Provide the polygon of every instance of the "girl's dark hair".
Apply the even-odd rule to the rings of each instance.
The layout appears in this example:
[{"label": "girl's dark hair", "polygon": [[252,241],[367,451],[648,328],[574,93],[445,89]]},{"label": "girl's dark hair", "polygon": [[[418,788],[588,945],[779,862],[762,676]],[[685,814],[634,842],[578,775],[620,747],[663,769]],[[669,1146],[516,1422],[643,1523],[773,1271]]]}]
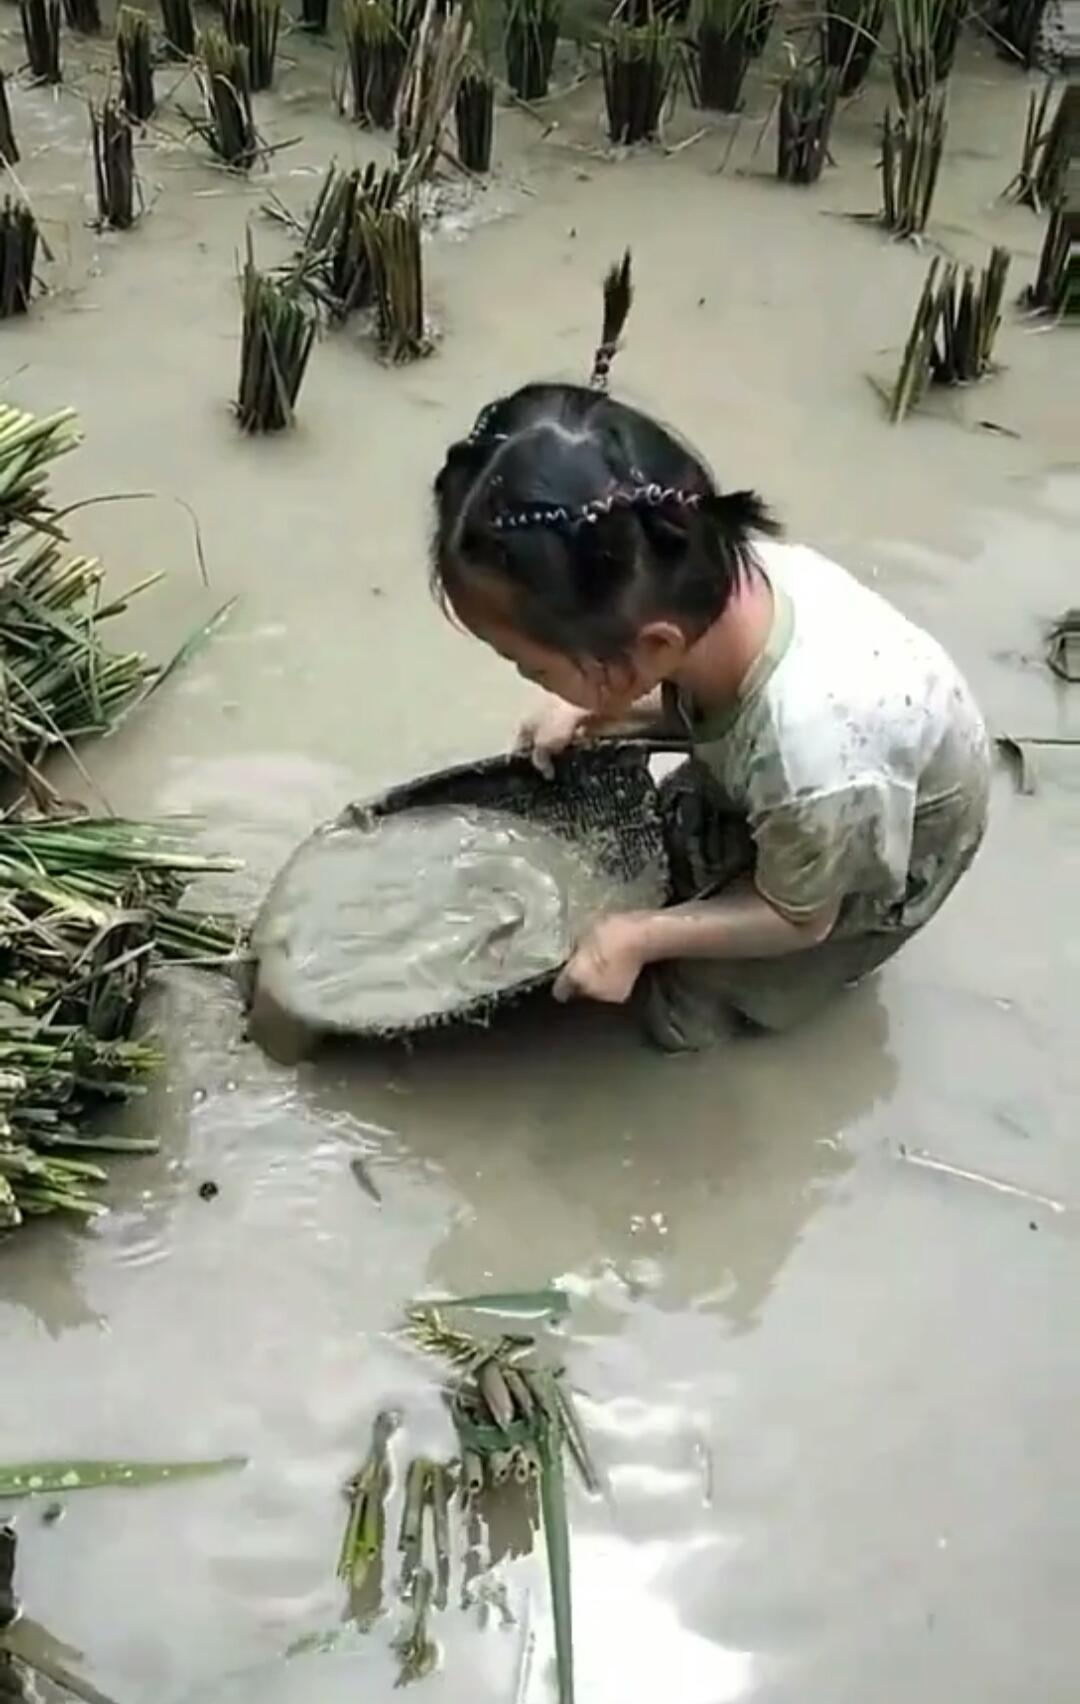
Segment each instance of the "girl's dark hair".
[{"label": "girl's dark hair", "polygon": [[502,583],[511,596],[511,619],[529,639],[568,655],[610,661],[627,652],[641,626],[651,619],[674,619],[694,639],[716,620],[754,566],[753,535],[776,535],[781,530],[758,494],[747,490],[722,495],[703,460],[655,420],[607,395],[608,374],[632,300],[629,250],[604,281],[604,325],[588,386],[534,382],[482,408],[468,437],[451,445],[434,485],[436,519],[430,582],[438,599],[450,607],[477,575]]}]

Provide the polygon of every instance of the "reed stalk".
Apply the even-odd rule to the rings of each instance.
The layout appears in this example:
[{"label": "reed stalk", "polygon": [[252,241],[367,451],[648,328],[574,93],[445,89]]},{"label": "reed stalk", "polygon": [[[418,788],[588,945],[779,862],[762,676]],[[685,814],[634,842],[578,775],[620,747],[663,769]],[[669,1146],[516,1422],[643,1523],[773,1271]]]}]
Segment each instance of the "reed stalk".
[{"label": "reed stalk", "polygon": [[408,163],[408,178],[411,184],[430,178],[441,154],[444,129],[455,106],[457,94],[468,63],[472,26],[464,6],[453,5],[440,16],[440,0],[427,0],[413,33],[395,107],[396,148],[399,159]]},{"label": "reed stalk", "polygon": [[883,120],[880,167],[882,202],[881,222],[886,230],[901,238],[917,237],[926,229],[940,172],[947,126],[947,99],[944,90],[936,90],[894,116],[888,109]]},{"label": "reed stalk", "polygon": [[88,36],[97,36],[101,34],[102,24],[99,0],[63,0],[63,9],[65,22],[72,31]]},{"label": "reed stalk", "polygon": [[92,147],[98,226],[121,231],[131,229],[136,217],[136,183],[132,126],[130,118],[120,102],[110,98],[97,107],[91,102],[90,111]]},{"label": "reed stalk", "polygon": [[692,87],[695,103],[703,109],[728,113],[736,112],[741,105],[743,85],[753,54],[753,36],[756,14],[753,0],[701,0],[695,36],[695,53],[692,66]]},{"label": "reed stalk", "polygon": [[161,7],[164,49],[167,56],[174,61],[190,61],[195,57],[197,42],[192,0],[161,0]]},{"label": "reed stalk", "polygon": [[[0,319],[26,314],[31,301],[39,237],[36,219],[31,209],[22,201],[6,195],[0,213]],[[0,495],[0,514],[3,510],[3,501]]]},{"label": "reed stalk", "polygon": [[760,57],[764,52],[768,42],[778,7],[778,0],[750,0],[749,13],[746,35],[748,52],[752,58]]},{"label": "reed stalk", "polygon": [[[301,240],[297,256],[289,271],[332,320],[343,320],[353,311],[371,306],[375,300],[374,266],[369,251],[369,222],[397,203],[405,191],[404,173],[398,164],[379,169],[372,161],[363,170],[356,168],[346,173],[333,162],[305,224],[283,215]],[[269,210],[283,216],[273,205]]]},{"label": "reed stalk", "polygon": [[890,422],[898,423],[923,399],[931,385],[950,386],[974,384],[994,371],[993,350],[1001,322],[1005,286],[1011,258],[1007,250],[995,247],[986,266],[981,271],[935,256],[926,275],[896,379],[887,405]]},{"label": "reed stalk", "polygon": [[504,19],[504,52],[508,84],[520,100],[535,101],[544,98],[548,93],[561,20],[561,0],[510,0]]},{"label": "reed stalk", "polygon": [[1066,83],[1053,116],[1046,128],[1035,175],[1035,190],[1040,208],[1053,208],[1065,193],[1067,180],[1071,168],[1080,157],[1080,82],[1071,80]]},{"label": "reed stalk", "polygon": [[407,57],[407,45],[389,8],[382,0],[344,0],[343,29],[346,59],[346,105],[350,117],[359,124],[379,129],[391,129],[394,124],[395,107]]},{"label": "reed stalk", "polygon": [[1024,292],[1022,298],[1024,305],[1039,312],[1069,321],[1080,316],[1080,168],[1074,166],[1068,176],[1065,190],[1057,206],[1051,211],[1034,281]]},{"label": "reed stalk", "polygon": [[463,76],[455,102],[455,131],[458,157],[464,169],[476,174],[486,174],[491,169],[494,134],[495,86],[491,73],[476,65]]},{"label": "reed stalk", "polygon": [[829,0],[820,25],[820,51],[824,63],[840,72],[839,94],[842,99],[852,96],[865,82],[881,37],[885,16],[885,0]]},{"label": "reed stalk", "polygon": [[415,196],[380,213],[362,205],[360,212],[374,278],[378,341],[383,357],[397,365],[430,354],[432,343],[427,329],[424,299],[420,216]]},{"label": "reed stalk", "polygon": [[210,27],[201,33],[198,73],[204,104],[204,118],[195,125],[216,157],[231,169],[245,171],[253,165],[259,154],[259,141],[252,110],[247,50],[229,39],[221,29]]},{"label": "reed stalk", "polygon": [[40,83],[57,84],[63,80],[60,50],[61,30],[61,0],[20,0],[20,14],[28,67],[32,77]]},{"label": "reed stalk", "polygon": [[239,382],[235,410],[240,428],[251,435],[283,430],[293,425],[295,406],[314,344],[317,326],[314,311],[296,280],[279,280],[262,273],[255,265],[250,229],[247,234],[247,252],[241,280],[242,328]]},{"label": "reed stalk", "polygon": [[893,0],[895,47],[892,67],[895,90],[901,110],[905,111],[924,100],[951,73],[961,29],[967,9],[967,0]]},{"label": "reed stalk", "polygon": [[273,86],[276,55],[281,21],[281,0],[224,0],[223,15],[225,32],[234,45],[245,48],[247,56],[249,87],[252,93],[268,90]]},{"label": "reed stalk", "polygon": [[668,22],[658,21],[640,26],[613,24],[602,47],[602,64],[608,133],[613,145],[629,145],[658,139],[663,106],[671,85],[677,50],[672,27]]},{"label": "reed stalk", "polygon": [[828,154],[829,137],[839,98],[841,71],[821,64],[811,64],[795,72],[782,87],[779,109],[777,175],[781,181],[793,184],[808,185],[817,183]]},{"label": "reed stalk", "polygon": [[13,128],[7,89],[7,75],[0,69],[0,161],[7,165],[14,166],[20,161],[20,154]]},{"label": "reed stalk", "polygon": [[153,67],[154,61],[152,36],[149,16],[140,9],[121,4],[116,19],[116,47],[120,84],[120,100],[130,119],[137,124],[145,124],[153,115],[156,104]]}]

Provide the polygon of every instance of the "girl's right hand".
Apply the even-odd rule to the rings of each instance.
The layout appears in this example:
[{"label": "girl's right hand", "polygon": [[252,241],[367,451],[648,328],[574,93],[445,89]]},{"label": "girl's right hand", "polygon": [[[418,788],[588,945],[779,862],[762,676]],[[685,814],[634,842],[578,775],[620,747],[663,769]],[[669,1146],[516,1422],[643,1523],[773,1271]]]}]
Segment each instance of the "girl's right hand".
[{"label": "girl's right hand", "polygon": [[590,720],[589,712],[572,705],[553,695],[547,695],[537,708],[523,722],[518,733],[515,749],[530,756],[537,768],[550,779],[553,772],[553,758],[581,737]]}]

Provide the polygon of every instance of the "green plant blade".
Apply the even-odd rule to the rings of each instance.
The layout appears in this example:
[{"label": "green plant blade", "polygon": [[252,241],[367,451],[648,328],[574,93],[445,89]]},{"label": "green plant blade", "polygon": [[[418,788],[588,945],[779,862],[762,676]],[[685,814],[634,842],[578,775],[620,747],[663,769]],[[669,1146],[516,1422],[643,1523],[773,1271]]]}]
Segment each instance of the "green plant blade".
[{"label": "green plant blade", "polygon": [[188,1480],[238,1470],[248,1465],[248,1457],[232,1456],[212,1460],[167,1462],[133,1462],[118,1460],[33,1461],[14,1465],[0,1465],[0,1500],[55,1493],[116,1487],[139,1487],[179,1480]]}]

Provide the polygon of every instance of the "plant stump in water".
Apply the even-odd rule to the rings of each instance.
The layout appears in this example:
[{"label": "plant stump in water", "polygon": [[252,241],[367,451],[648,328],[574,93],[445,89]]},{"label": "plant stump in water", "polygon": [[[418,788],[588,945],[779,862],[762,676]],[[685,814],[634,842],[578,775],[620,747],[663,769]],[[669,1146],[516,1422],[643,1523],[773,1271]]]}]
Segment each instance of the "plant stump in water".
[{"label": "plant stump in water", "polygon": [[996,9],[993,21],[996,44],[1001,55],[1029,70],[1035,66],[1038,58],[1043,20],[1047,7],[1047,0],[1004,0]]},{"label": "plant stump in water", "polygon": [[95,188],[98,227],[123,231],[131,228],[136,219],[136,194],[132,124],[127,112],[117,100],[108,99],[98,108],[90,107]]},{"label": "plant stump in water", "polygon": [[281,16],[281,0],[224,0],[223,17],[226,34],[234,44],[246,49],[250,92],[256,93],[272,88]]},{"label": "plant stump in water", "polygon": [[981,270],[935,257],[927,273],[888,408],[890,422],[899,423],[923,398],[931,385],[953,386],[974,384],[994,371],[993,348],[1000,328],[1005,286],[1011,258],[1007,250],[995,247],[985,268]]},{"label": "plant stump in water", "polygon": [[6,196],[0,212],[0,319],[27,314],[31,299],[38,242],[38,227],[33,213],[25,203]]},{"label": "plant stump in water", "polygon": [[202,33],[198,72],[206,113],[199,130],[215,156],[233,170],[247,171],[258,157],[259,143],[253,116],[246,49],[233,42],[219,29],[211,27]]},{"label": "plant stump in water", "polygon": [[1061,319],[1075,319],[1080,316],[1080,166],[1072,166],[1061,200],[1051,213],[1034,281],[1021,298],[1025,306]]},{"label": "plant stump in water", "polygon": [[196,34],[192,0],[161,0],[164,49],[167,57],[175,61],[188,61],[195,57],[196,49]]},{"label": "plant stump in water", "polygon": [[472,23],[465,6],[455,5],[440,17],[439,0],[427,0],[412,37],[395,109],[396,151],[400,161],[408,163],[410,176],[415,182],[433,176],[442,151],[444,129],[454,109],[457,93],[468,65]]},{"label": "plant stump in water", "polygon": [[696,103],[703,109],[727,113],[736,113],[741,105],[743,85],[751,57],[745,12],[734,11],[729,20],[721,20],[719,7],[715,5],[705,15],[697,30],[695,94]]},{"label": "plant stump in water", "polygon": [[19,162],[20,154],[15,138],[8,99],[6,75],[0,69],[0,161],[8,165],[15,165]]},{"label": "plant stump in water", "polygon": [[381,0],[345,0],[343,24],[347,69],[348,111],[354,122],[377,129],[393,129],[396,102],[406,64],[407,47],[391,13]]},{"label": "plant stump in water", "polygon": [[831,0],[820,24],[820,49],[824,63],[840,72],[839,95],[846,99],[856,93],[866,80],[882,31],[885,12],[884,0]]},{"label": "plant stump in water", "polygon": [[486,71],[472,70],[463,77],[455,102],[455,125],[458,157],[465,170],[478,174],[486,174],[491,168],[494,131],[495,86],[492,77]]},{"label": "plant stump in water", "polygon": [[747,28],[747,48],[752,59],[762,56],[768,43],[777,9],[778,0],[747,0],[749,10]]},{"label": "plant stump in water", "polygon": [[89,36],[100,36],[102,25],[99,0],[63,0],[63,10],[65,22],[72,31]]},{"label": "plant stump in water", "polygon": [[378,340],[383,357],[396,364],[413,360],[431,353],[431,342],[427,330],[424,302],[420,218],[417,203],[413,200],[405,207],[392,206],[380,212],[367,208],[361,209],[374,278]]},{"label": "plant stump in water", "polygon": [[293,424],[295,405],[314,343],[317,325],[315,312],[294,280],[281,281],[262,274],[255,263],[249,230],[245,265],[241,282],[243,310],[239,385],[235,409],[240,428],[251,435],[283,430]]},{"label": "plant stump in water", "polygon": [[120,99],[125,110],[134,122],[143,124],[152,117],[156,103],[153,72],[153,48],[150,21],[147,14],[138,9],[121,5],[117,13],[116,32],[116,48],[120,79]]},{"label": "plant stump in water", "polygon": [[802,186],[817,183],[828,154],[829,136],[838,101],[841,74],[839,70],[822,65],[811,65],[795,72],[783,85],[779,106],[777,175],[781,181]]},{"label": "plant stump in water", "polygon": [[298,22],[301,29],[312,34],[323,35],[327,34],[329,13],[329,0],[301,0],[301,10]]},{"label": "plant stump in water", "polygon": [[967,7],[967,0],[894,0],[895,46],[892,63],[893,80],[899,105],[904,112],[927,97],[951,75],[961,28]]},{"label": "plant stump in water", "polygon": [[895,118],[887,109],[882,128],[881,174],[882,204],[881,222],[886,229],[899,238],[918,237],[926,228],[939,175],[947,123],[945,91],[935,91]]},{"label": "plant stump in water", "polygon": [[660,21],[640,27],[614,24],[602,49],[602,62],[608,132],[612,144],[625,145],[657,140],[663,106],[670,86],[675,60],[675,44],[671,25]]},{"label": "plant stump in water", "polygon": [[504,46],[508,84],[516,96],[525,101],[535,101],[547,96],[558,37],[560,16],[558,6],[551,0],[515,0],[506,25]]},{"label": "plant stump in water", "polygon": [[33,78],[40,83],[57,84],[62,80],[60,50],[61,22],[60,0],[20,0],[20,14],[28,67]]},{"label": "plant stump in water", "polygon": [[1054,115],[1047,128],[1039,154],[1035,183],[1037,203],[1042,208],[1055,206],[1064,194],[1072,162],[1080,156],[1080,82],[1070,81],[1065,86]]}]

